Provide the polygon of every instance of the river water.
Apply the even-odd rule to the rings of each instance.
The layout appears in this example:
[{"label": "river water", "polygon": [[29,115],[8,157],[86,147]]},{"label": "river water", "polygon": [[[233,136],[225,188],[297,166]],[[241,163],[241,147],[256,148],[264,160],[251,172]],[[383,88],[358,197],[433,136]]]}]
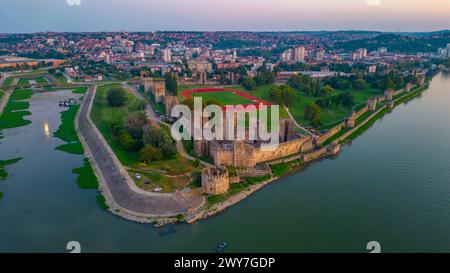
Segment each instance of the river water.
[{"label": "river water", "polygon": [[[344,146],[339,157],[314,163],[301,172],[295,173],[269,185],[220,215],[190,225],[180,224],[158,229],[148,225],[129,222],[100,209],[96,201],[96,190],[79,190],[71,170],[82,165],[83,157],[54,150],[62,142],[52,136],[60,123],[58,101],[64,92],[37,94],[31,99],[32,125],[3,131],[5,136],[0,145],[0,159],[23,157],[18,163],[7,167],[9,178],[0,183],[4,196],[0,201],[0,252],[67,252],[66,245],[69,241],[79,241],[83,252],[213,252],[219,242],[228,241],[227,252],[368,252],[365,245],[370,241],[379,241],[382,252],[450,252],[450,107],[450,75],[440,74],[434,78],[429,89],[420,97],[398,107],[349,145]],[[49,133],[44,132],[48,123]]]}]

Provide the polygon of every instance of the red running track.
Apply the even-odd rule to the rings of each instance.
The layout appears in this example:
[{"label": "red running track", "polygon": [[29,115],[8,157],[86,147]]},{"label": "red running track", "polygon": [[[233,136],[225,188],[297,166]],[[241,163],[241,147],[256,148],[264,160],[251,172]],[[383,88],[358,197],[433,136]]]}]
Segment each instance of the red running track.
[{"label": "red running track", "polygon": [[[185,99],[189,99],[193,98],[192,93],[198,93],[219,92],[231,92],[235,94],[250,100],[255,101],[255,103],[242,105],[245,107],[250,105],[254,105],[259,109],[260,105],[264,105],[268,106],[272,105],[271,103],[264,100],[251,95],[249,93],[237,90],[231,90],[223,88],[199,88],[197,89],[185,90],[181,92],[181,94]],[[224,109],[226,110],[227,108],[225,105]]]}]

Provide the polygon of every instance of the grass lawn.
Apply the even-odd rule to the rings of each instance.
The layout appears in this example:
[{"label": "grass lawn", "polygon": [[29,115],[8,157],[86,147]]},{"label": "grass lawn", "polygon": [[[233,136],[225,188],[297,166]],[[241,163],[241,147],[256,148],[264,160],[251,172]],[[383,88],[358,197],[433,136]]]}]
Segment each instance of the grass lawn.
[{"label": "grass lawn", "polygon": [[218,203],[222,203],[228,199],[232,196],[237,194],[244,190],[253,185],[259,184],[270,179],[271,177],[269,174],[268,176],[256,177],[251,177],[245,178],[245,180],[239,183],[234,184],[230,184],[230,186],[229,190],[226,194],[213,196],[209,196],[207,197],[208,207],[210,207]]},{"label": "grass lawn", "polygon": [[[295,120],[300,124],[308,126],[310,125],[310,121],[304,118],[304,109],[309,104],[316,101],[317,97],[308,96],[303,93],[298,93],[299,95],[296,101],[292,102],[290,106],[288,107]],[[332,124],[342,120],[351,112],[352,108],[340,105],[338,106],[332,106],[322,109],[321,117],[321,121],[325,128],[327,124]],[[335,91],[335,95],[341,92],[349,91],[354,95],[355,101],[355,105],[365,104],[370,97],[378,96],[383,94],[383,92],[379,90],[370,88],[368,85],[364,90],[347,89],[349,90],[339,90]],[[254,96],[265,100],[271,102],[269,91],[272,85],[266,85],[260,86],[254,91],[245,91]],[[232,87],[226,87],[226,88],[244,91],[246,90],[241,86],[236,86]],[[279,115],[283,118],[287,117],[287,113],[286,116],[283,109]]]},{"label": "grass lawn", "polygon": [[146,168],[165,171],[169,174],[172,175],[178,175],[187,173],[196,170],[196,167],[195,167],[193,162],[185,159],[180,156],[177,157],[177,158],[169,160],[157,161],[149,163]]},{"label": "grass lawn", "polygon": [[0,129],[6,129],[24,126],[29,124],[32,122],[23,118],[26,116],[31,115],[32,112],[26,111],[29,107],[29,102],[19,101],[20,100],[25,100],[31,98],[32,94],[32,90],[25,89],[23,90],[15,90],[10,97],[8,103],[0,117]]},{"label": "grass lawn", "polygon": [[[130,174],[137,186],[147,191],[153,191],[153,188],[160,187],[164,193],[174,192],[177,190],[181,190],[185,188],[189,184],[190,180],[190,175],[184,175],[176,177],[172,177],[166,176],[162,174],[149,172],[142,172],[130,171]],[[137,173],[141,174],[141,179],[137,179],[135,175]]]},{"label": "grass lawn", "polygon": [[127,101],[125,106],[117,107],[110,107],[106,99],[106,96],[109,89],[114,88],[120,88],[121,84],[111,84],[98,87],[91,112],[91,118],[121,162],[125,165],[130,166],[135,166],[139,161],[139,154],[135,152],[128,152],[121,149],[111,133],[111,125],[116,124],[122,124],[124,120],[129,114],[138,110],[137,108],[138,100],[135,96],[128,92],[126,92],[127,96]]},{"label": "grass lawn", "polygon": [[232,92],[203,92],[201,93],[191,93],[191,96],[196,97],[201,97],[204,101],[215,100],[220,106],[235,105],[242,105],[255,103],[253,101],[238,95]]},{"label": "grass lawn", "polygon": [[155,112],[159,112],[159,114],[161,114],[165,115],[166,113],[166,109],[164,103],[161,102],[157,103],[152,93],[150,92],[145,92],[143,86],[140,86],[139,91],[150,104],[152,108]]},{"label": "grass lawn", "polygon": [[38,77],[34,79],[36,82],[36,83],[43,84],[48,83],[46,79],[44,77],[40,76],[41,77]]},{"label": "grass lawn", "polygon": [[78,174],[77,182],[76,182],[78,186],[82,189],[97,189],[99,185],[97,178],[89,161],[87,158],[85,158],[83,167],[73,169],[71,173]]},{"label": "grass lawn", "polygon": [[74,94],[85,94],[87,91],[87,87],[79,87],[72,90],[73,95]]},{"label": "grass lawn", "polygon": [[4,80],[2,88],[5,89],[7,89],[12,83],[14,79],[14,77],[9,77]]},{"label": "grass lawn", "polygon": [[19,85],[28,85],[29,84],[29,80],[24,78],[20,78],[18,84]]},{"label": "grass lawn", "polygon": [[131,93],[127,92],[127,101],[125,105],[120,107],[110,107],[106,100],[106,96],[109,89],[122,86],[119,84],[111,84],[109,85],[100,86],[97,90],[91,113],[91,118],[121,162],[126,166],[134,168],[138,167],[165,171],[172,175],[177,175],[187,173],[195,170],[194,163],[179,157],[175,159],[153,162],[147,165],[142,163],[138,152],[131,152],[125,151],[119,146],[110,129],[112,124],[122,124],[124,120],[129,114],[138,110],[139,100]]},{"label": "grass lawn", "polygon": [[74,121],[75,123],[75,118],[80,107],[80,105],[71,105],[69,109],[60,113],[62,122],[58,130],[54,134],[54,136],[66,142],[66,144],[61,145],[55,148],[59,150],[74,154],[83,154],[84,150],[80,142],[76,131]]}]

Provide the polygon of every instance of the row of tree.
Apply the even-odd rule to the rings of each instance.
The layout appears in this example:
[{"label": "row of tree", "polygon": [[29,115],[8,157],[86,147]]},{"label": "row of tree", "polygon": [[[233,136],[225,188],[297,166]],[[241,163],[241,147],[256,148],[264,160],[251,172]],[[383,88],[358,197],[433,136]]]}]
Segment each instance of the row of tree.
[{"label": "row of tree", "polygon": [[[131,113],[125,118],[121,124],[111,124],[111,130],[112,134],[116,139],[120,147],[124,150],[130,152],[139,152],[141,160],[147,163],[155,161],[171,159],[175,158],[177,154],[176,146],[168,131],[163,128],[159,128],[148,125],[146,115],[144,111],[141,111],[146,105],[137,105],[137,111]],[[126,101],[126,94],[124,90],[120,88],[113,88],[108,91],[106,98],[110,107],[119,107],[125,105]]]}]

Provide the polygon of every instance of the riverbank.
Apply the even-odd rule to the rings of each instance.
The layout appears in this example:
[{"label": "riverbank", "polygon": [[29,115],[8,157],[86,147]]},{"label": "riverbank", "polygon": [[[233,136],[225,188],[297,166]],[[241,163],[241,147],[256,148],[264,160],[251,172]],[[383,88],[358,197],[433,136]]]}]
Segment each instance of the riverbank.
[{"label": "riverbank", "polygon": [[[294,169],[313,163],[315,161],[319,161],[330,156],[329,154],[325,154],[309,162],[303,162],[294,155],[295,161],[282,162],[283,166],[287,168],[281,172],[279,176],[271,178],[256,185],[253,185],[242,191],[226,199],[225,201],[217,203],[210,207],[205,207],[189,219],[186,220],[189,224],[199,220],[205,219],[224,211],[228,208],[247,198],[251,195],[265,186],[273,182],[278,180],[288,174],[291,174]],[[390,109],[391,113],[395,107],[416,97],[428,89],[429,87],[430,80],[427,80],[424,86],[420,86],[410,92],[398,97],[391,102],[389,108],[387,104],[380,105],[376,111],[372,113],[356,126],[350,130],[346,131],[337,138],[332,141],[335,145],[349,143],[350,141],[355,139],[367,130],[378,120],[387,114]]]}]

